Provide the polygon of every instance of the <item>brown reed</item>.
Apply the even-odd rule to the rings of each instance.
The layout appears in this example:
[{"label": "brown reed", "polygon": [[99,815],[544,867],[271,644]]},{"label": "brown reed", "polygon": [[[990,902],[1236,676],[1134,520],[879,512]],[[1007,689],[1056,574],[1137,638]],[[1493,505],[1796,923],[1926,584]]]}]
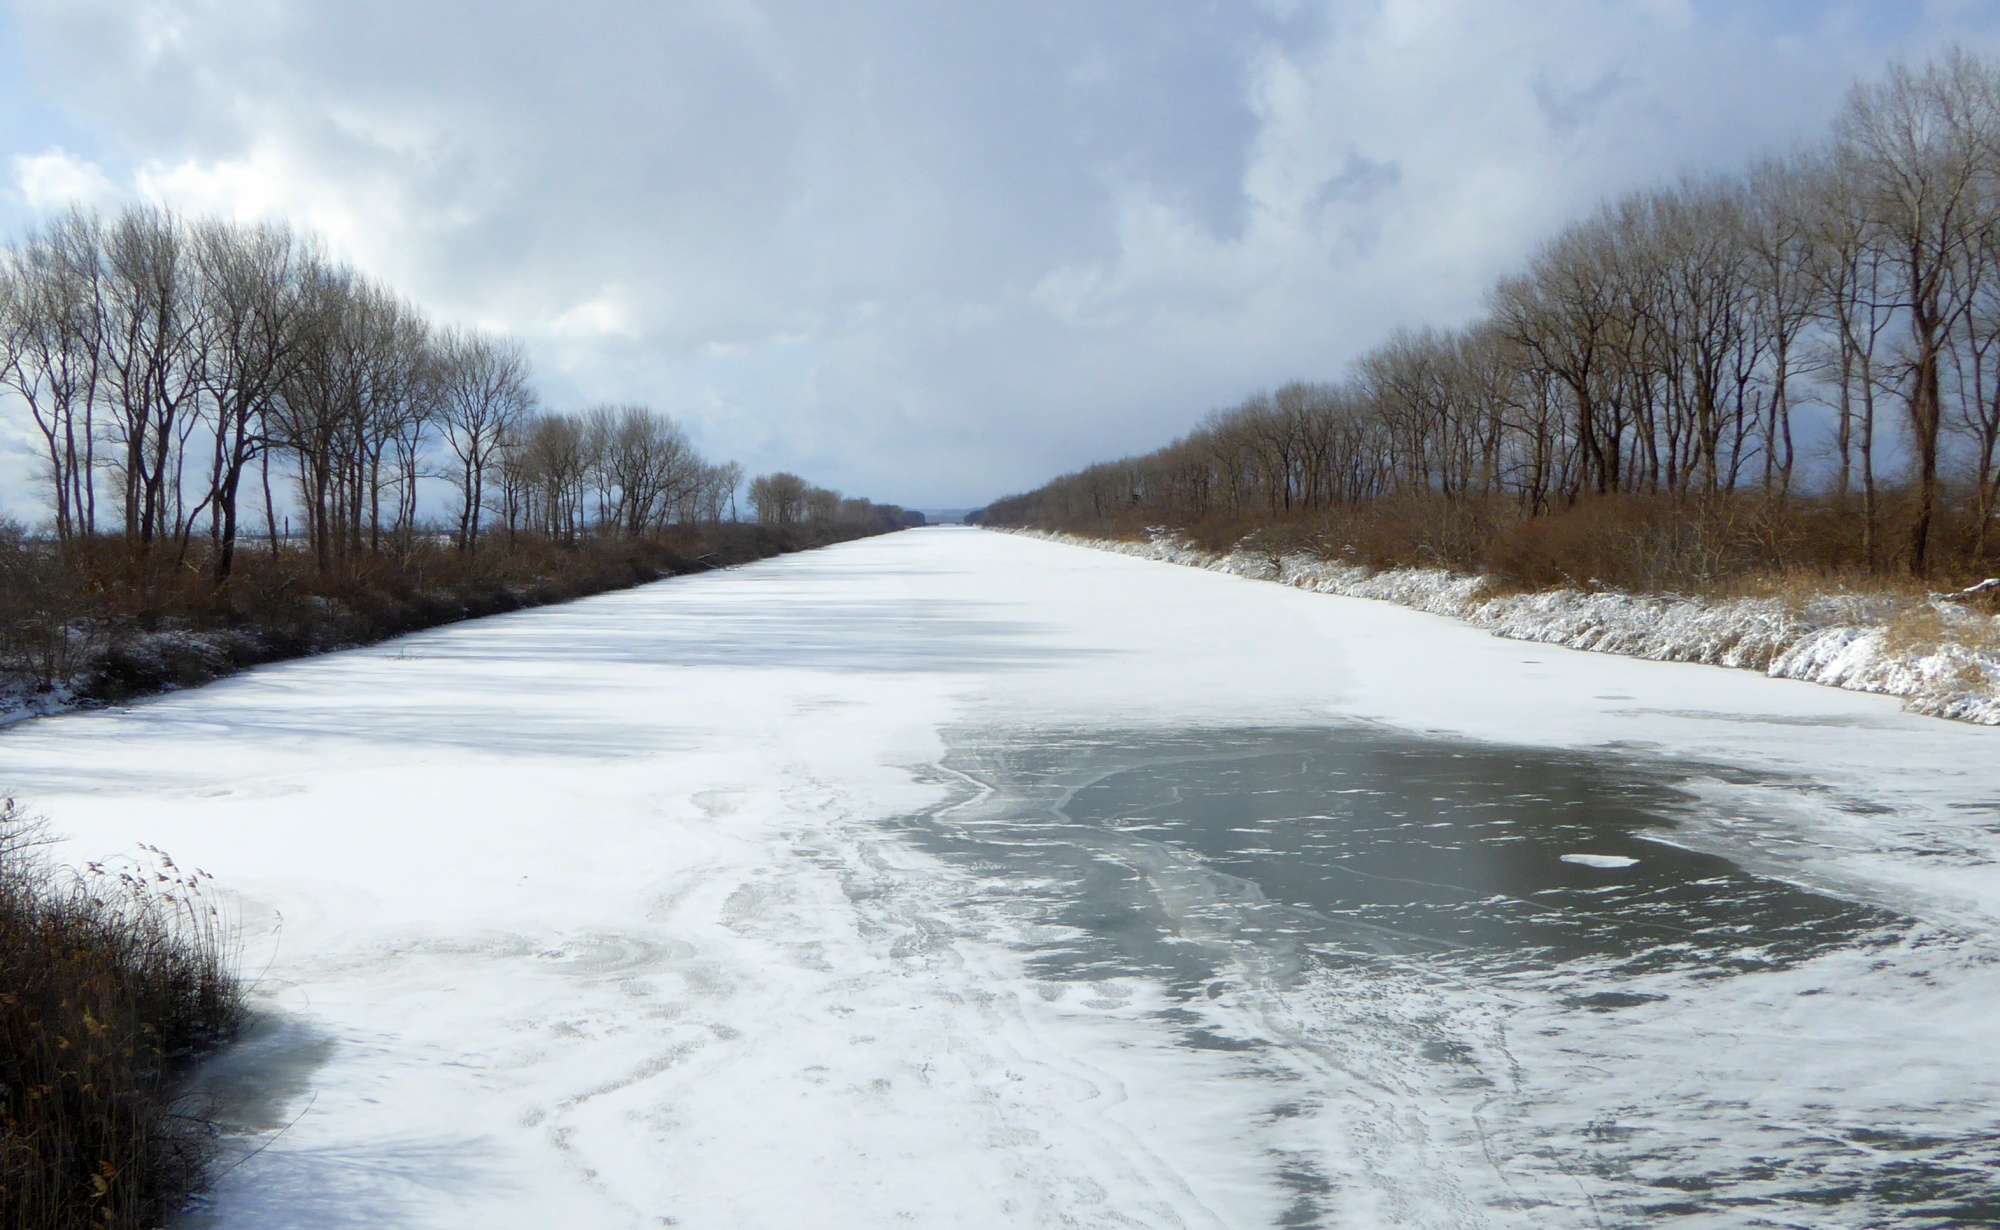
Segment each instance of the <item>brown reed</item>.
[{"label": "brown reed", "polygon": [[79,871],[47,859],[41,826],[8,800],[0,803],[0,1230],[136,1230],[159,1225],[198,1190],[215,1135],[180,1093],[195,1057],[229,1037],[243,1019],[235,929],[209,889],[206,873],[184,869],[156,847],[121,865],[91,864]]}]

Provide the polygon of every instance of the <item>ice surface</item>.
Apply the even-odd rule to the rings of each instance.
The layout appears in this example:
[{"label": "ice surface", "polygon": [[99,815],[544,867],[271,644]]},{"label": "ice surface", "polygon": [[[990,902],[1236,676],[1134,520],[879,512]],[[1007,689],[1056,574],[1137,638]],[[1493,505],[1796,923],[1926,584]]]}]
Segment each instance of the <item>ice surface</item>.
[{"label": "ice surface", "polygon": [[[257,982],[258,1029],[207,1074],[241,1133],[233,1167],[190,1224],[222,1226],[1147,1226],[1616,1224],[1636,1184],[1749,1164],[1760,1142],[1731,1133],[1750,1108],[1792,1148],[1820,1139],[1825,1173],[1919,1157],[1931,1166],[2000,1100],[1987,1057],[2000,999],[2000,731],[1905,714],[1892,699],[1716,669],[1532,646],[1419,612],[974,529],[900,534],[262,669],[126,709],[26,721],[0,734],[0,785],[49,817],[77,859],[156,842],[235,893]],[[1564,988],[1457,977],[1393,960],[1287,972],[1201,856],[1138,832],[1119,847],[1227,975],[1193,1001],[1145,971],[1075,982],[1036,964],[1076,926],[1036,906],[1058,888],[972,869],[913,839],[907,823],[984,789],[950,763],[950,731],[1035,743],[1073,732],[1337,726],[1660,760],[1681,767],[1689,814],[1671,841],[1913,920],[1894,948],[1847,950],[1716,980],[1681,966],[1622,976],[1621,999],[1599,1000],[1601,971],[1566,965]]]}]

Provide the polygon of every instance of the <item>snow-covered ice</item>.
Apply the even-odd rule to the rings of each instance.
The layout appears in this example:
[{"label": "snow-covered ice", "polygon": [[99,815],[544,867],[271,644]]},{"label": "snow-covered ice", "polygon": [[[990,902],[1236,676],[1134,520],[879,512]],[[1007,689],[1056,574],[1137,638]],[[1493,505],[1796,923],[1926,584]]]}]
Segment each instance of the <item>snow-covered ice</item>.
[{"label": "snow-covered ice", "polygon": [[1638,859],[1630,856],[1591,854],[1585,853],[1572,853],[1560,856],[1560,860],[1567,863],[1602,869],[1620,869],[1637,865]]},{"label": "snow-covered ice", "polygon": [[[1892,1206],[1932,1225],[1940,1176],[1992,1173],[2000,1091],[1989,1038],[2000,1004],[2000,731],[1903,713],[1895,700],[1740,672],[1526,645],[1426,613],[1009,535],[943,528],[914,531],[283,664],[143,705],[24,722],[0,735],[0,785],[51,820],[78,859],[154,843],[217,876],[241,913],[260,1022],[205,1075],[239,1138],[215,1193],[190,1222],[228,1227],[1597,1225],[1679,1216],[1688,1224],[1874,1224]],[[1137,747],[1205,731],[1366,732],[1555,756],[1671,767],[1677,821],[1635,836],[1658,856],[1578,840],[1536,876],[1590,856],[1638,861],[1575,868],[1566,902],[1690,858],[1901,920],[1854,941],[1782,954],[1771,936],[1714,929],[1653,965],[1607,952],[1517,969],[1390,944],[1346,962],[1308,953],[1321,919],[1144,823],[1080,840],[1078,862],[1035,862],[1035,811],[993,766],[1025,748],[1077,765],[1096,731]],[[1086,947],[1068,885],[1101,866],[1144,888],[1165,951],[1215,976],[1198,995],[1143,962],[1074,976],[1051,968],[1049,954]],[[1808,1207],[1779,1154],[1861,1194]],[[1743,1196],[1733,1212],[1671,1182],[1688,1174]],[[1026,852],[1010,871],[958,849],[974,842]],[[1282,853],[1246,830],[1237,853],[1279,867]]]},{"label": "snow-covered ice", "polygon": [[[1885,595],[1827,594],[1800,604],[1769,598],[1710,600],[1675,595],[1575,589],[1495,595],[1480,575],[1417,566],[1379,570],[1305,554],[1281,554],[1241,547],[1226,553],[1209,552],[1164,529],[1156,529],[1147,541],[1087,538],[1025,529],[1016,533],[1283,584],[1316,592],[1381,600],[1465,620],[1503,637],[1667,661],[1700,663],[1761,671],[1771,676],[1902,697],[1913,712],[2000,726],[2000,616],[1984,615],[1961,600],[1990,592],[1996,582],[1983,582],[1957,594],[1935,594],[1921,607]],[[1896,622],[1916,614],[1937,626],[1920,638],[1898,637]]]}]

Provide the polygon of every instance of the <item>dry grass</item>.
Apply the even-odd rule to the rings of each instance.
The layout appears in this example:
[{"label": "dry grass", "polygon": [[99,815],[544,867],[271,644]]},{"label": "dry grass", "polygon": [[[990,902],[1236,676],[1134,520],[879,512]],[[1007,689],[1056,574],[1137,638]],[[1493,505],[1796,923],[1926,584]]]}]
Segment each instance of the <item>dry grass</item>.
[{"label": "dry grass", "polygon": [[1895,651],[1920,654],[1934,652],[1948,645],[1955,645],[1982,656],[2000,661],[2000,618],[1969,611],[1941,610],[1936,603],[1922,602],[1901,611],[1886,622],[1886,646]]},{"label": "dry grass", "polygon": [[1936,563],[1928,577],[1912,577],[1899,551],[1908,536],[1909,500],[1898,492],[1884,496],[1873,535],[1865,541],[1855,502],[1799,496],[1783,499],[1741,493],[1697,498],[1627,495],[1591,498],[1533,517],[1508,499],[1406,495],[1336,509],[1184,518],[1137,512],[1096,524],[1048,524],[1035,527],[1101,537],[1143,538],[1149,526],[1166,526],[1213,553],[1239,549],[1279,556],[1298,552],[1371,568],[1432,567],[1485,575],[1498,592],[1532,592],[1558,588],[1676,594],[1715,599],[1758,597],[1805,600],[1832,594],[1864,594],[1921,601],[1927,594],[2000,575],[2000,542],[1975,555],[1970,508],[1949,502],[1938,520]]},{"label": "dry grass", "polygon": [[158,1225],[198,1189],[213,1133],[176,1100],[178,1081],[194,1056],[228,1036],[242,1018],[232,931],[204,889],[204,876],[184,871],[156,849],[144,869],[94,867],[78,874],[41,858],[37,830],[9,801],[0,805],[0,1228],[7,1230],[135,1230]]}]

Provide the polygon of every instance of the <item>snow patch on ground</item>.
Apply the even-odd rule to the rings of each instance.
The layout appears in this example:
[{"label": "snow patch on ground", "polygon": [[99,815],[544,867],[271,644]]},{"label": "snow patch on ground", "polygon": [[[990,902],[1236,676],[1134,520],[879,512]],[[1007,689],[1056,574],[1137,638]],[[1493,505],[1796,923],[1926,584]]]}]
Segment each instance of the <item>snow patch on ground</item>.
[{"label": "snow patch on ground", "polygon": [[1831,595],[1797,607],[1770,598],[1709,601],[1690,597],[1567,590],[1495,596],[1483,578],[1440,569],[1406,568],[1379,571],[1303,555],[1236,550],[1217,555],[1163,531],[1144,543],[1020,529],[1024,535],[1326,593],[1384,601],[1465,621],[1503,637],[1660,661],[1695,663],[1758,671],[1768,676],[1902,698],[1912,712],[1986,725],[2000,725],[2000,652],[1979,645],[1995,643],[2000,621],[1942,601],[1931,604],[1943,628],[1961,638],[1915,644],[1899,644],[1887,622],[1896,605],[1855,595]]}]

